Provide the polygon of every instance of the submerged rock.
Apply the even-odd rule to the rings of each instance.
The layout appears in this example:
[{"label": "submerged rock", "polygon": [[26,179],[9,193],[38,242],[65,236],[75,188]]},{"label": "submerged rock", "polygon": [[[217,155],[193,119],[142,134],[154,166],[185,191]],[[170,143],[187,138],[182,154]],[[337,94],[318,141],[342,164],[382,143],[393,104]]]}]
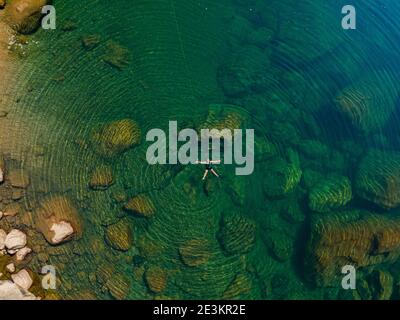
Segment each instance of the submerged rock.
[{"label": "submerged rock", "polygon": [[366,134],[381,128],[385,125],[395,108],[398,95],[400,92],[400,88],[398,85],[398,79],[395,79],[389,74],[381,72],[371,74],[358,82],[344,89],[336,98],[336,107],[349,118],[353,125]]},{"label": "submerged rock", "polygon": [[319,212],[326,212],[346,205],[352,198],[352,189],[350,180],[346,177],[340,176],[331,176],[330,178],[321,181],[314,186],[311,190],[309,197],[309,206],[311,210]]},{"label": "submerged rock", "polygon": [[285,233],[281,231],[274,230],[268,229],[263,234],[263,238],[265,243],[269,250],[272,254],[274,258],[280,261],[285,261],[289,259],[292,255],[293,251],[293,240],[288,237]]},{"label": "submerged rock", "polygon": [[41,206],[36,212],[36,219],[35,223],[38,231],[42,233],[46,240],[51,244],[60,244],[71,239],[73,237],[78,238],[82,236],[83,230],[83,223],[79,216],[77,209],[73,206],[71,201],[67,198],[62,196],[53,196],[53,197],[46,199]]},{"label": "submerged rock", "polygon": [[400,203],[400,153],[396,152],[386,152],[375,150],[369,152],[362,160],[357,171],[355,183],[355,189],[357,194],[361,197],[376,204],[385,209],[389,209],[397,207]]},{"label": "submerged rock", "polygon": [[227,215],[222,218],[219,231],[218,238],[222,247],[226,253],[231,254],[244,254],[249,252],[253,247],[255,242],[256,232],[256,225],[253,221],[246,217],[242,215],[236,214],[231,215]]},{"label": "submerged rock", "polygon": [[224,292],[222,298],[224,300],[228,300],[239,299],[245,297],[250,293],[251,287],[251,281],[249,277],[245,274],[239,273],[241,274],[236,275],[234,279],[229,285]]},{"label": "submerged rock", "polygon": [[239,97],[249,93],[264,90],[274,81],[269,75],[268,70],[270,63],[268,55],[262,50],[255,46],[249,45],[241,48],[239,51],[231,56],[223,66],[219,69],[218,74],[219,83],[226,95],[233,97]]},{"label": "submerged rock", "polygon": [[202,265],[207,263],[210,257],[211,253],[210,249],[210,245],[208,241],[204,239],[193,239],[188,241],[187,241],[179,248],[179,252],[182,259],[185,265],[192,267]]},{"label": "submerged rock", "polygon": [[93,34],[91,35],[84,36],[81,38],[82,44],[82,45],[87,51],[92,50],[98,46],[100,42],[100,36],[95,34]]},{"label": "submerged rock", "polygon": [[114,249],[122,251],[126,251],[130,249],[132,245],[133,241],[132,231],[129,222],[125,220],[121,220],[115,224],[108,226],[106,230],[105,237],[106,242]]},{"label": "submerged rock", "polygon": [[129,293],[130,289],[130,280],[126,277],[118,273],[113,273],[106,283],[106,286],[109,291],[109,292],[114,299],[118,300],[122,300],[126,299]]},{"label": "submerged rock", "polygon": [[49,0],[12,0],[6,7],[6,19],[8,23],[12,28],[21,33],[26,34],[34,32],[39,26],[42,15],[41,11],[43,6],[49,3]]},{"label": "submerged rock", "polygon": [[269,167],[263,182],[264,191],[267,196],[272,197],[278,197],[286,195],[293,191],[299,183],[301,179],[302,173],[299,162],[298,155],[295,153],[293,153],[293,157],[289,162],[284,160],[283,158],[277,158],[272,161]]},{"label": "submerged rock", "polygon": [[149,217],[153,216],[155,213],[155,208],[153,203],[150,198],[144,195],[139,195],[132,198],[124,205],[124,209],[131,213],[135,214],[139,216],[148,218]]},{"label": "submerged rock", "polygon": [[104,56],[103,57],[103,61],[110,65],[111,66],[121,70],[127,66],[129,64],[130,60],[130,54],[129,50],[121,45],[114,41],[109,41],[107,44],[106,52]]},{"label": "submerged rock", "polygon": [[152,292],[157,293],[164,291],[167,285],[167,274],[164,269],[155,266],[151,266],[146,270],[145,275],[146,284]]},{"label": "submerged rock", "polygon": [[400,255],[400,218],[391,218],[380,215],[376,215],[364,212],[352,211],[345,211],[333,214],[314,217],[311,224],[311,235],[308,247],[308,254],[305,259],[306,267],[310,272],[311,279],[319,286],[335,285],[339,285],[342,278],[341,268],[346,265],[353,265],[359,268],[385,263],[390,263],[395,261]]},{"label": "submerged rock", "polygon": [[112,168],[109,166],[103,165],[101,165],[96,167],[92,174],[89,184],[90,188],[94,190],[105,190],[110,187],[113,183],[113,179]]},{"label": "submerged rock", "polygon": [[140,143],[141,136],[141,132],[138,124],[134,120],[128,119],[123,119],[108,123],[94,133],[93,138],[95,146],[97,152],[106,157],[111,157],[119,154]]},{"label": "submerged rock", "polygon": [[372,293],[372,299],[377,300],[390,300],[392,295],[393,291],[394,280],[392,275],[388,272],[381,270],[374,270],[368,277],[369,287]]}]

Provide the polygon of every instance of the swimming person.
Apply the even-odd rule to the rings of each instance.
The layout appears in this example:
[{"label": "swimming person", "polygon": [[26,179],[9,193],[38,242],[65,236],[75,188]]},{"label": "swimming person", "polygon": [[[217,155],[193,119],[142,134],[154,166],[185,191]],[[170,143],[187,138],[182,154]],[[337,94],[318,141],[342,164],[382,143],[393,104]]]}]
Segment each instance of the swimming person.
[{"label": "swimming person", "polygon": [[215,170],[214,171],[213,164],[217,164],[221,163],[221,160],[208,160],[206,161],[196,161],[196,163],[201,164],[205,164],[206,167],[205,170],[202,180],[206,180],[204,179],[207,177],[209,170],[214,176],[219,177],[219,176]]}]

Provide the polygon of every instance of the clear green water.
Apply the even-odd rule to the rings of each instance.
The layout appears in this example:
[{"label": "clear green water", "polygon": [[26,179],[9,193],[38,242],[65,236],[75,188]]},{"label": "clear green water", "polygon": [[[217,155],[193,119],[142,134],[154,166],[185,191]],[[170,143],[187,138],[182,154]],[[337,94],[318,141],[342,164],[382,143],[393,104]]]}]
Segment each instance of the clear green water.
[{"label": "clear green water", "polygon": [[[100,299],[112,298],[107,287],[95,277],[101,266],[106,266],[128,283],[127,299],[150,299],[157,297],[180,299],[210,299],[229,298],[252,299],[321,299],[354,298],[350,293],[341,291],[340,284],[319,287],[307,279],[312,271],[307,266],[307,242],[310,237],[310,224],[314,216],[329,215],[341,210],[358,209],[394,217],[399,210],[385,211],[356,196],[345,206],[327,213],[315,213],[308,206],[307,173],[318,172],[323,176],[334,174],[348,177],[354,187],[357,167],[362,155],[370,148],[393,150],[399,149],[397,109],[382,108],[382,113],[390,113],[386,123],[373,132],[363,133],[334,107],[334,98],[345,88],[366,77],[374,77],[379,89],[396,87],[399,52],[397,47],[400,25],[397,20],[400,4],[395,1],[352,1],[358,10],[358,29],[345,31],[341,27],[341,8],[349,1],[324,1],[264,0],[254,1],[162,0],[80,1],[56,1],[58,27],[56,31],[40,31],[30,37],[39,43],[29,45],[26,58],[22,59],[18,90],[21,96],[14,111],[32,123],[30,135],[33,141],[44,148],[44,155],[39,161],[32,151],[25,155],[24,162],[34,177],[26,200],[33,209],[49,194],[64,194],[72,199],[84,221],[85,229],[83,238],[49,250],[49,262],[59,268],[60,285],[58,293],[65,298],[75,297],[83,292],[90,292]],[[257,159],[254,173],[247,177],[234,177],[232,167],[218,167],[224,178],[219,180],[210,178],[211,192],[204,192],[205,186],[200,180],[203,172],[199,167],[148,166],[145,160],[146,144],[143,140],[140,145],[112,159],[104,159],[93,151],[90,138],[93,129],[108,121],[130,118],[138,122],[143,135],[152,128],[167,128],[169,120],[176,120],[183,127],[200,125],[206,118],[211,104],[236,104],[228,110],[242,114],[261,140],[270,142],[276,149],[276,156]],[[256,224],[255,242],[248,253],[226,254],[219,236],[223,217],[240,213]],[[264,182],[276,164],[276,158],[291,162],[302,171],[302,179],[292,190],[279,195],[270,195]],[[122,191],[128,197],[143,193],[152,198],[157,213],[148,220],[127,214],[114,196]],[[112,249],[103,240],[106,227],[122,219],[128,221],[133,231],[133,246],[126,253]],[[244,80],[262,77],[260,86],[251,86],[235,94],[225,88],[235,81],[224,78],[228,72],[223,66],[244,49],[245,54],[237,58]],[[193,238],[207,242],[207,262],[196,267],[185,265],[178,249]],[[99,164],[110,164],[113,169],[115,183],[105,191],[92,191],[88,186],[92,169]],[[110,39],[128,49],[129,62],[120,70],[103,62]],[[161,293],[151,292],[142,273],[152,267],[160,267],[167,273],[167,286]],[[81,36],[99,34],[100,42],[92,51],[82,47]],[[247,240],[240,223],[233,222],[233,232],[242,244]],[[396,263],[366,267],[366,273],[376,269],[395,270]],[[282,258],[277,257],[272,244],[284,246]],[[267,30],[269,36],[256,36],[259,30]],[[66,26],[72,23],[75,27],[66,31]],[[392,272],[396,284],[399,274]],[[398,298],[394,284],[393,298]]]}]

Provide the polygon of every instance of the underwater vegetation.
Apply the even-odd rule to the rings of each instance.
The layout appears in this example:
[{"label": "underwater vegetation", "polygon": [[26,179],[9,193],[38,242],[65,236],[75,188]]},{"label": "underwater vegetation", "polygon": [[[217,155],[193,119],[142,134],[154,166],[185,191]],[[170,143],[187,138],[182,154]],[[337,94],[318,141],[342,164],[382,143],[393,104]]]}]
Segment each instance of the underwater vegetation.
[{"label": "underwater vegetation", "polygon": [[[340,26],[342,1],[246,0],[169,0],[104,2],[96,0],[78,1],[51,1],[57,10],[57,29],[49,31],[40,29],[40,8],[48,1],[24,0],[0,1],[0,41],[0,70],[1,83],[0,101],[0,298],[47,299],[400,299],[400,158],[398,41],[400,4],[393,1],[382,9],[375,0],[353,1],[363,21],[356,30],[343,30]],[[219,164],[214,166],[220,177],[209,175],[203,181],[204,165],[150,165],[146,159],[146,133],[155,128],[167,129],[169,121],[176,121],[181,129],[254,129],[254,173],[247,176],[236,176],[234,166]],[[356,269],[357,285],[355,291],[342,288],[345,265]],[[43,288],[43,266],[53,266],[56,271],[56,289]]]}]

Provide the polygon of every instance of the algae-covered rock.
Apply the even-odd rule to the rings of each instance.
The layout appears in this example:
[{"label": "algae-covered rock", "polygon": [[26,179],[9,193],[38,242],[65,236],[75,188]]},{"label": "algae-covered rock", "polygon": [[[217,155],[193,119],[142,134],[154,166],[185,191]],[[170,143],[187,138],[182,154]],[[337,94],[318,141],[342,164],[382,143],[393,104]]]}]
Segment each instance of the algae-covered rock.
[{"label": "algae-covered rock", "polygon": [[251,279],[245,274],[241,273],[237,275],[236,275],[234,279],[229,285],[224,292],[222,298],[224,300],[244,299],[250,292],[251,290]]},{"label": "algae-covered rock", "polygon": [[256,234],[256,225],[253,221],[246,217],[242,215],[238,214],[224,216],[221,220],[220,228],[218,238],[223,249],[226,253],[231,254],[244,254],[249,252],[252,248],[254,246]]},{"label": "algae-covered rock", "polygon": [[126,299],[129,293],[130,289],[130,282],[129,278],[126,277],[119,273],[115,273],[107,280],[106,285],[107,288],[112,297],[117,300],[122,300]]},{"label": "algae-covered rock", "polygon": [[155,207],[151,199],[144,195],[139,195],[132,198],[124,205],[124,209],[131,213],[135,214],[139,216],[148,218],[153,216],[155,213]]},{"label": "algae-covered rock", "polygon": [[45,200],[35,214],[36,217],[35,222],[37,228],[43,235],[50,244],[59,244],[69,240],[74,237],[77,238],[81,237],[83,232],[83,223],[76,208],[73,205],[71,201],[67,197],[61,196],[53,196]]},{"label": "algae-covered rock", "polygon": [[82,37],[81,39],[82,45],[85,49],[89,51],[92,50],[98,46],[100,42],[100,36],[96,34],[90,34],[92,35],[87,35]]},{"label": "algae-covered rock", "polygon": [[368,277],[369,286],[372,292],[372,299],[377,300],[390,300],[393,292],[393,287],[394,281],[393,277],[389,272],[381,270],[374,270]]},{"label": "algae-covered rock", "polygon": [[293,251],[293,240],[287,236],[284,232],[276,230],[268,229],[263,232],[263,238],[266,245],[270,252],[272,253],[273,257],[279,261],[285,261],[289,259],[292,255]]},{"label": "algae-covered rock", "polygon": [[127,66],[129,64],[131,59],[129,50],[125,47],[114,41],[109,41],[106,46],[106,52],[103,57],[103,61],[115,68],[121,70]]},{"label": "algae-covered rock", "polygon": [[400,153],[396,152],[385,152],[376,150],[368,151],[368,153],[362,160],[357,171],[355,182],[355,188],[357,195],[380,206],[381,208],[389,209],[397,207],[400,203]]},{"label": "algae-covered rock", "polygon": [[332,176],[327,179],[321,181],[314,186],[311,190],[309,197],[309,206],[313,211],[322,212],[326,212],[346,205],[352,198],[352,189],[350,180],[346,177],[340,176]]},{"label": "algae-covered rock", "polygon": [[130,249],[132,245],[133,241],[132,231],[129,222],[125,220],[120,220],[120,221],[107,227],[105,234],[105,239],[107,243],[114,249],[122,251],[126,251]]},{"label": "algae-covered rock", "polygon": [[317,140],[313,140],[307,139],[309,140],[302,140],[297,146],[299,151],[303,154],[312,159],[316,159],[319,160],[324,159],[328,157],[330,153],[330,150],[328,146]]},{"label": "algae-covered rock", "polygon": [[212,104],[208,106],[209,110],[206,120],[200,126],[199,130],[203,129],[207,129],[212,130],[212,129],[221,130],[226,129],[230,130],[227,133],[221,132],[220,135],[216,135],[210,132],[211,137],[216,138],[225,138],[231,140],[235,129],[239,129],[243,127],[245,120],[245,116],[234,110],[242,108],[234,105],[224,104]]},{"label": "algae-covered rock", "polygon": [[152,292],[157,293],[164,291],[167,285],[167,274],[165,270],[159,267],[155,266],[152,266],[147,269],[145,273],[145,277],[146,283],[148,287]]},{"label": "algae-covered rock", "polygon": [[113,177],[112,168],[109,166],[105,165],[101,165],[96,167],[92,173],[91,178],[89,184],[90,188],[96,190],[104,190],[110,187],[113,183]]},{"label": "algae-covered rock", "polygon": [[369,75],[358,82],[346,88],[340,92],[336,99],[336,107],[349,118],[353,125],[365,133],[370,133],[383,127],[390,117],[396,105],[397,98],[400,91],[400,87],[398,84],[398,80],[388,73],[378,72]]},{"label": "algae-covered rock", "polygon": [[93,136],[93,140],[97,152],[106,157],[111,157],[119,154],[140,143],[141,136],[141,132],[138,124],[134,120],[128,119],[119,120],[113,121],[105,125],[98,130],[94,132]]},{"label": "algae-covered rock", "polygon": [[34,32],[39,26],[42,15],[42,7],[49,3],[49,0],[12,0],[6,7],[6,19],[8,23],[12,28],[21,33],[26,34]]},{"label": "algae-covered rock", "polygon": [[278,151],[277,152],[277,147],[270,141],[265,137],[263,137],[255,136],[254,146],[255,160],[257,161],[261,161],[272,158],[273,157],[277,155]]},{"label": "algae-covered rock", "polygon": [[343,276],[341,272],[342,266],[351,265],[357,268],[377,265],[383,263],[392,263],[400,256],[400,219],[371,214],[366,212],[350,211],[344,211],[333,214],[313,217],[311,224],[311,235],[308,247],[308,254],[305,259],[306,269],[309,270],[311,279],[319,286],[334,285],[339,285]]},{"label": "algae-covered rock", "polygon": [[263,185],[265,194],[270,197],[277,197],[286,195],[293,191],[299,183],[301,179],[302,173],[299,162],[298,156],[296,153],[292,153],[290,157],[291,158],[288,162],[282,158],[277,158],[272,161],[264,178]]},{"label": "algae-covered rock", "polygon": [[269,58],[263,50],[255,46],[248,45],[248,46],[243,47],[237,52],[233,54],[219,70],[218,75],[219,83],[224,92],[227,96],[236,97],[253,92],[264,90],[273,82],[270,76],[269,78],[268,68],[270,64]]},{"label": "algae-covered rock", "polygon": [[194,267],[205,264],[207,263],[209,259],[211,254],[210,245],[208,241],[204,239],[194,239],[187,241],[182,245],[180,246],[179,251],[181,258],[185,265],[192,267]]}]

